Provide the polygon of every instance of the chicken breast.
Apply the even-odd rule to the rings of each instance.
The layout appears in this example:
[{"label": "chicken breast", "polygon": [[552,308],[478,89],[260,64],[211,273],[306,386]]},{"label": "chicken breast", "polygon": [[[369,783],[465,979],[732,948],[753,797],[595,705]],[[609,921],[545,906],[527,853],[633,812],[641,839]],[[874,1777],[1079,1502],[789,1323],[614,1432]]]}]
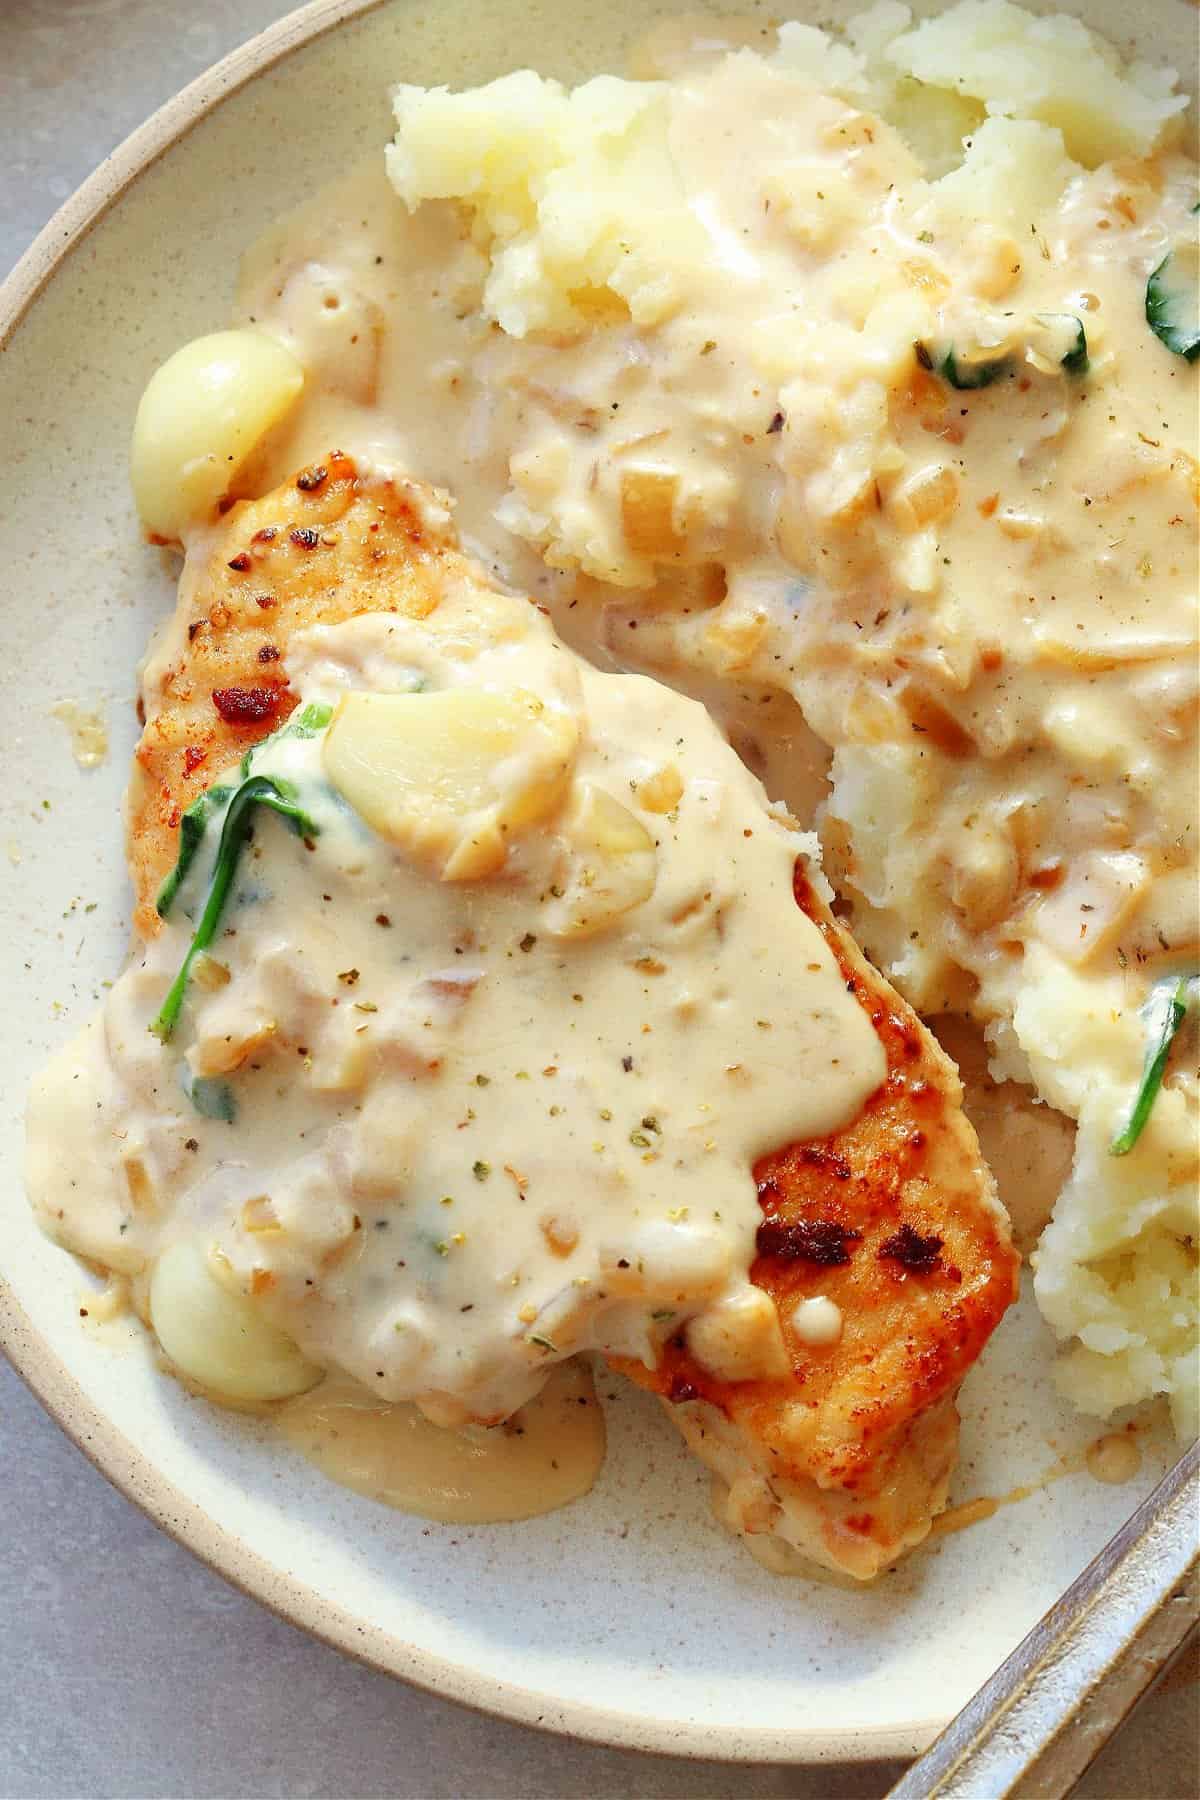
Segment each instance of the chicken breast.
[{"label": "chicken breast", "polygon": [[926,1536],[945,1499],[957,1452],[956,1390],[1016,1293],[1019,1260],[973,1129],[962,1111],[961,1085],[953,1065],[916,1016],[866,960],[797,865],[795,899],[821,930],[886,1051],[888,1076],[852,1125],[822,1141],[793,1144],[763,1159],[755,1169],[762,1219],[750,1279],[774,1302],[791,1370],[772,1380],[730,1382],[714,1377],[681,1334],[670,1341],[656,1370],[623,1363],[624,1373],[660,1394],[690,1446],[726,1485],[718,1503],[728,1525],[747,1536],[770,1533],[808,1558],[857,1578],[869,1578]]},{"label": "chicken breast", "polygon": [[287,677],[287,643],[297,631],[371,612],[396,612],[420,619],[432,612],[450,583],[479,576],[458,549],[446,506],[428,489],[386,477],[364,484],[352,459],[335,452],[281,489],[236,505],[210,536],[190,550],[175,614],[143,669],[141,705],[144,727],[126,800],[127,853],[135,892],[135,927],[146,938],[159,931],[155,897],[178,852],[178,828],[183,812],[226,766],[282,724],[298,704]]},{"label": "chicken breast", "polygon": [[[667,1341],[657,1368],[621,1361],[623,1373],[660,1394],[693,1450],[723,1480],[726,1521],[745,1534],[769,1534],[828,1567],[866,1579],[924,1536],[946,1496],[957,1443],[956,1389],[1016,1292],[1017,1259],[976,1138],[961,1109],[961,1089],[953,1066],[912,1012],[867,963],[797,864],[795,898],[821,931],[886,1051],[887,1077],[852,1125],[823,1141],[792,1144],[763,1159],[755,1171],[762,1216],[751,1278],[777,1315],[787,1366],[769,1380],[732,1380],[687,1330]],[[458,550],[445,505],[427,489],[389,478],[362,479],[351,459],[337,453],[260,500],[239,503],[190,556],[175,618],[144,670],[145,726],[126,805],[138,931],[150,938],[159,928],[155,897],[177,854],[181,814],[221,769],[281,724],[298,702],[288,681],[288,643],[298,630],[369,612],[431,613],[452,583],[486,579]]]}]

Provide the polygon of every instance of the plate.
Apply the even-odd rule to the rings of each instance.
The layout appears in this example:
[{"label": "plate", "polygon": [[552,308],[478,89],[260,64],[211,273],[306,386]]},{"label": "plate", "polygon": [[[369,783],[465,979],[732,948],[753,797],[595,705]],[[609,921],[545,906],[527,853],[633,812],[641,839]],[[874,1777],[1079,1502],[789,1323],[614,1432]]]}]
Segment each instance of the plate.
[{"label": "plate", "polygon": [[[126,447],[137,398],[153,366],[187,337],[224,325],[239,255],[269,220],[387,137],[386,81],[471,83],[527,62],[569,80],[621,62],[632,12],[586,0],[430,0],[425,4],[322,0],[278,24],[191,86],[130,139],[61,211],[0,292],[0,492],[0,656],[9,675],[3,708],[7,774],[0,793],[0,984],[11,1020],[0,1128],[5,1247],[0,1342],[51,1412],[108,1477],[156,1521],[233,1582],[339,1648],[429,1689],[519,1721],[635,1748],[714,1758],[810,1761],[907,1755],[923,1748],[1151,1488],[1173,1453],[1162,1431],[1147,1430],[1138,1477],[1108,1488],[1069,1466],[1098,1429],[1063,1412],[1051,1391],[1049,1336],[1026,1301],[1011,1314],[963,1391],[963,1453],[955,1500],[1033,1490],[961,1532],[943,1535],[869,1589],[766,1574],[711,1519],[706,1480],[650,1399],[604,1379],[611,1454],[593,1494],[566,1511],[520,1525],[448,1528],[391,1512],[331,1485],[252,1421],[197,1402],[157,1370],[140,1333],[97,1333],[78,1316],[88,1278],[36,1232],[21,1191],[21,1117],[29,1075],[98,1003],[127,945],[129,901],[117,828],[120,793],[136,733],[132,674],[150,631],[173,602],[171,559],[140,544],[127,488]],[[1190,42],[1195,17],[1177,0],[1126,10],[1107,0],[1087,15],[1141,52]],[[81,771],[56,703],[104,711],[111,747],[99,768]]]}]

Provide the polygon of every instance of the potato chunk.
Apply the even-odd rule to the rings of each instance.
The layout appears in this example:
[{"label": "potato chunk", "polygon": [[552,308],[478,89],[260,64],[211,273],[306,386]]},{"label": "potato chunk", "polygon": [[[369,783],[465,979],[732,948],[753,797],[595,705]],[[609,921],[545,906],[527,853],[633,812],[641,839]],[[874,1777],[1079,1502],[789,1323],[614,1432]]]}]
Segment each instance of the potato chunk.
[{"label": "potato chunk", "polygon": [[207,518],[228,490],[239,469],[264,434],[286,415],[304,387],[304,370],[284,345],[262,332],[245,328],[203,336],[184,346],[157,369],[144,390],[136,415],[131,450],[131,480],[139,515],[148,534],[164,541],[179,541],[188,527]]},{"label": "potato chunk", "polygon": [[591,936],[607,928],[623,915],[650,897],[656,882],[657,854],[653,838],[635,815],[602,788],[582,783],[565,822],[566,865],[558,896],[546,907],[546,925],[557,936]]},{"label": "potato chunk", "polygon": [[307,1390],[320,1379],[322,1371],[305,1359],[292,1339],[268,1321],[249,1298],[219,1285],[198,1242],[185,1239],[172,1245],[158,1257],[151,1279],[149,1296],[151,1321],[162,1349],[183,1375],[215,1394],[238,1400],[272,1401]]},{"label": "potato chunk", "polygon": [[551,815],[564,799],[578,743],[578,724],[570,714],[552,709],[523,689],[498,694],[469,688],[411,694],[353,692],[342,700],[323,744],[326,776],[375,830],[446,881],[478,880],[497,872],[504,864],[512,834]]}]

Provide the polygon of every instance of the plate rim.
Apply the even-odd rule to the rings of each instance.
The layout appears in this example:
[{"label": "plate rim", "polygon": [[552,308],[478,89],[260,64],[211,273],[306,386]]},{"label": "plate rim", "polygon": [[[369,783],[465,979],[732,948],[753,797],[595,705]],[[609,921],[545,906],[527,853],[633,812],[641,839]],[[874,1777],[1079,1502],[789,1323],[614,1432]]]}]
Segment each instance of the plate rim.
[{"label": "plate rim", "polygon": [[[270,1563],[174,1484],[150,1456],[137,1448],[85,1391],[30,1318],[0,1271],[0,1351],[61,1430],[109,1482],[168,1536],[232,1585],[288,1622],[365,1665],[490,1716],[585,1741],[681,1759],[806,1764],[908,1759],[924,1750],[948,1722],[946,1714],[900,1725],[831,1730],[803,1726],[741,1727],[656,1720],[519,1686],[421,1648],[329,1601],[301,1578]],[[92,230],[152,165],[225,100],[298,50],[383,6],[387,0],[312,0],[247,40],[171,97],[109,153],[44,226],[0,285],[0,354],[5,350],[43,292],[82,246]]]}]

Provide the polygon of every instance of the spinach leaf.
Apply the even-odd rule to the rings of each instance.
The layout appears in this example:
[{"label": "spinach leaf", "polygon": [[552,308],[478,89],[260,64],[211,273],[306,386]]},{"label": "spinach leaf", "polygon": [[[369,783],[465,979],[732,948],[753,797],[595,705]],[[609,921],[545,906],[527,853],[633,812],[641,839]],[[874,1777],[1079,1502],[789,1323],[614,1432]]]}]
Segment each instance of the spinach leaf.
[{"label": "spinach leaf", "polygon": [[228,802],[208,894],[191,943],[159,1013],[150,1028],[164,1043],[170,1038],[180,1014],[194,960],[200,952],[209,948],[214,941],[235,875],[242,848],[250,831],[250,814],[256,805],[266,806],[284,818],[295,833],[304,838],[316,837],[320,832],[310,815],[297,804],[295,785],[280,778],[260,774],[243,780]]},{"label": "spinach leaf", "polygon": [[160,917],[165,917],[174,901],[191,867],[212,815],[221,808],[234,792],[231,787],[218,785],[202,793],[183,814],[180,823],[180,845],[176,864],[160,889],[156,903],[156,909]]},{"label": "spinach leaf", "polygon": [[1117,1156],[1125,1155],[1134,1147],[1143,1132],[1161,1087],[1171,1048],[1195,995],[1200,976],[1186,975],[1182,977],[1171,977],[1155,985],[1141,1013],[1148,1026],[1147,1044],[1142,1073],[1127,1122],[1110,1143],[1110,1154]]}]

